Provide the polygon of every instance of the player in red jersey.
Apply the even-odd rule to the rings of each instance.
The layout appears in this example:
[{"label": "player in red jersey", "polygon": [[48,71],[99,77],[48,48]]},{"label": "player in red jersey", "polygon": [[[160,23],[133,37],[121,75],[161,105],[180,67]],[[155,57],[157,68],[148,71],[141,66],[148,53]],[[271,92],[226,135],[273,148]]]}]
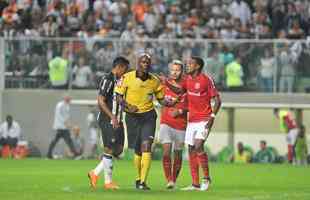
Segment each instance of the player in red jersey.
[{"label": "player in red jersey", "polygon": [[[204,191],[208,189],[210,182],[208,160],[208,156],[204,149],[204,144],[213,125],[214,119],[221,106],[221,98],[211,78],[202,72],[204,61],[199,57],[192,56],[187,63],[186,70],[188,75],[182,88],[178,88],[177,85],[168,82],[167,86],[175,92],[180,93],[186,91],[188,102],[188,124],[186,130],[185,142],[188,146],[189,152],[189,161],[192,178],[192,185],[182,189],[185,190],[202,190]],[[200,186],[199,175],[199,166],[201,166],[203,173],[203,178],[202,183]],[[214,101],[214,107],[211,106],[211,101]]]},{"label": "player in red jersey", "polygon": [[293,163],[295,158],[294,146],[296,142],[298,135],[299,131],[296,120],[294,119],[293,115],[290,111],[284,110],[274,109],[274,113],[277,118],[279,118],[280,122],[280,129],[287,134],[286,141],[287,139],[288,149],[288,161],[289,163]]},{"label": "player in red jersey", "polygon": [[[186,93],[179,95],[174,92],[168,87],[164,87],[164,97],[167,102],[178,102],[172,107],[168,107],[166,106],[162,107],[160,124],[159,139],[163,146],[163,157],[162,162],[165,176],[168,183],[167,185],[167,189],[174,189],[177,178],[182,166],[182,150],[184,145],[185,133],[187,122],[187,104]],[[181,87],[183,81],[186,81],[182,75],[183,69],[183,63],[178,60],[173,60],[169,67],[169,77],[167,81],[173,82]],[[172,152],[172,146],[174,154],[173,163],[172,162],[171,154]]]}]

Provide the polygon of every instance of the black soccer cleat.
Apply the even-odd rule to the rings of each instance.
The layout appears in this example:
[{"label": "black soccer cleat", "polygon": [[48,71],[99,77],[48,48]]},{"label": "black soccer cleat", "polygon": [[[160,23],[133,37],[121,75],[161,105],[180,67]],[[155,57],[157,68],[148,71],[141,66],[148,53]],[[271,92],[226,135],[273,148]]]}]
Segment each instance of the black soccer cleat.
[{"label": "black soccer cleat", "polygon": [[150,190],[150,189],[146,184],[145,182],[141,182],[139,185],[139,189],[142,190]]},{"label": "black soccer cleat", "polygon": [[137,189],[139,189],[140,184],[140,180],[136,180],[135,183],[136,190]]}]

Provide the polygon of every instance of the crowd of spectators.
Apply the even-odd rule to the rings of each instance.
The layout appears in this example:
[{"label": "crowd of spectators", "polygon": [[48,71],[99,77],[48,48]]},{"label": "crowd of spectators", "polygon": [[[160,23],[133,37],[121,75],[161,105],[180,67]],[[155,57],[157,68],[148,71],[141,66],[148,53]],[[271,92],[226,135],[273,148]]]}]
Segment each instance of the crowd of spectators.
[{"label": "crowd of spectators", "polygon": [[[133,0],[129,1],[117,0],[0,0],[0,35],[7,39],[5,51],[5,64],[9,82],[7,87],[29,87],[24,83],[35,82],[34,87],[49,87],[45,80],[52,84],[51,75],[52,69],[62,61],[62,67],[66,72],[66,83],[62,86],[74,88],[94,88],[98,77],[110,69],[112,60],[118,55],[122,55],[128,58],[133,67],[136,62],[136,56],[139,51],[148,51],[152,56],[152,69],[154,73],[166,72],[168,63],[173,59],[183,59],[193,54],[203,57],[206,62],[205,70],[211,74],[220,89],[239,91],[250,90],[269,92],[275,91],[286,92],[296,91],[296,77],[300,75],[310,77],[310,71],[306,64],[310,61],[310,45],[306,42],[300,42],[285,40],[292,39],[307,38],[309,30],[310,2],[305,0],[292,1],[286,0],[195,0],[191,1],[179,0]],[[204,39],[252,39],[267,39],[277,38],[284,39],[279,43],[261,43],[256,40],[244,42],[223,42],[219,40],[200,40]],[[240,84],[235,87],[229,87],[229,76],[238,67],[236,75],[240,76]],[[233,61],[235,66],[230,65]]]},{"label": "crowd of spectators", "polygon": [[160,38],[218,38],[225,39],[248,38],[281,38],[285,37],[296,39],[304,38],[309,35],[310,2],[306,0],[197,0],[190,1],[182,0],[68,0],[0,0],[0,34],[6,36],[35,36],[58,37],[80,37],[84,38],[95,37],[103,38],[112,37],[129,39],[137,37]]}]

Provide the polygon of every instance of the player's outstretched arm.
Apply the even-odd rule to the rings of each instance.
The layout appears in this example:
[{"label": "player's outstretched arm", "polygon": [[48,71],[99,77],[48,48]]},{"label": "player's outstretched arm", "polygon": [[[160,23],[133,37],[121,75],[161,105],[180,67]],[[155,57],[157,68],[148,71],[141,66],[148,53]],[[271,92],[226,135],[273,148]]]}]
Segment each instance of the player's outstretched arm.
[{"label": "player's outstretched arm", "polygon": [[178,95],[184,94],[186,92],[185,88],[181,87],[177,84],[172,83],[174,82],[169,81],[165,81],[165,85],[171,90]]},{"label": "player's outstretched arm", "polygon": [[163,106],[168,107],[172,107],[176,105],[179,101],[179,99],[177,98],[174,100],[169,100],[168,102],[168,100],[164,98],[162,99],[157,99],[159,103]]}]

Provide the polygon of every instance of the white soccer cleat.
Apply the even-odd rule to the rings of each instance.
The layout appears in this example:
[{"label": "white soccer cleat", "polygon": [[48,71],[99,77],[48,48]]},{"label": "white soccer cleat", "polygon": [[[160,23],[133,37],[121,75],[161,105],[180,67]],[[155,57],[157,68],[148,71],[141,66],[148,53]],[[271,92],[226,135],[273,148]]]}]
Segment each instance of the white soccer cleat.
[{"label": "white soccer cleat", "polygon": [[175,183],[171,181],[169,181],[166,187],[168,189],[174,189],[175,187]]},{"label": "white soccer cleat", "polygon": [[209,187],[210,183],[209,179],[204,179],[203,178],[202,183],[200,187],[200,190],[203,191],[207,191]]},{"label": "white soccer cleat", "polygon": [[180,189],[183,191],[199,191],[200,189],[200,187],[195,186],[191,185],[190,186],[183,188]]}]

